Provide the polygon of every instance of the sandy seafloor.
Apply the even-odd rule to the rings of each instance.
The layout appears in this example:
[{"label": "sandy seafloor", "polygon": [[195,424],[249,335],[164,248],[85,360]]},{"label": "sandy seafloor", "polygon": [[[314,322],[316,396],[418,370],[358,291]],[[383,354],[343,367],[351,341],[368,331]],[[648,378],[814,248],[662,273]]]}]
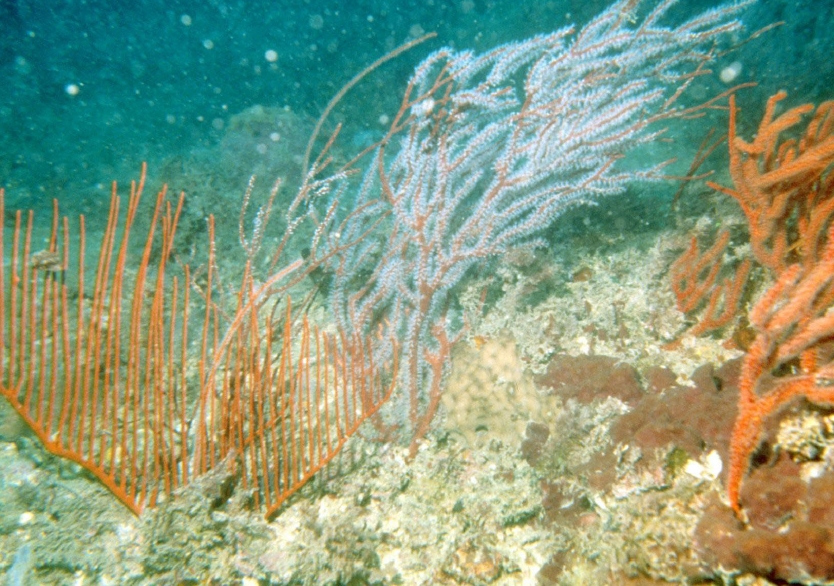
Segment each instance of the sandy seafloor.
[{"label": "sandy seafloor", "polygon": [[[341,457],[266,523],[243,491],[227,491],[233,473],[221,467],[137,519],[81,468],[47,454],[4,404],[0,406],[0,566],[7,584],[404,584],[784,584],[740,567],[724,567],[698,523],[725,501],[723,435],[677,430],[673,412],[666,428],[623,439],[624,417],[641,409],[634,392],[682,395],[701,386],[706,367],[717,381],[722,367],[742,354],[725,343],[731,330],[696,338],[682,334],[690,322],[676,309],[667,270],[693,234],[712,236],[719,225],[743,233],[745,220],[733,203],[693,181],[671,206],[678,183],[672,181],[635,186],[615,201],[569,211],[545,235],[548,247],[502,259],[460,293],[471,320],[466,337],[455,348],[440,415],[413,460],[406,445],[377,442],[371,429],[353,438]],[[0,185],[6,185],[6,208],[33,208],[43,215],[57,196],[66,214],[87,213],[93,237],[100,228],[111,181],[135,178],[141,161],[148,160],[150,192],[165,182],[188,197],[180,233],[199,243],[207,213],[219,216],[217,242],[235,250],[240,199],[252,172],[265,182],[284,175],[289,193],[298,181],[301,153],[320,109],[350,75],[408,37],[437,29],[431,49],[446,44],[479,49],[588,18],[605,4],[464,1],[415,3],[409,10],[379,2],[272,7],[219,2],[137,6],[123,24],[106,2],[14,3],[16,41],[3,44],[4,95],[0,100]],[[781,27],[719,59],[714,73],[692,91],[703,98],[727,88],[718,77],[724,68],[741,64],[738,81],[760,84],[742,93],[742,132],[751,137],[768,95],[787,88],[790,105],[830,99],[834,70],[825,58],[834,46],[834,5],[828,2],[762,2],[749,12],[750,30],[783,20]],[[337,147],[341,157],[377,138],[409,72],[430,48],[418,48],[350,93],[335,118],[345,122],[346,143]],[[834,435],[828,413],[808,410],[786,417],[780,439],[804,437],[817,446],[814,456],[797,464],[818,477],[834,471]],[[562,394],[549,384],[549,365],[563,357],[609,357],[588,367],[601,372],[601,388]],[[682,175],[708,128],[726,128],[725,111],[677,128],[663,151]],[[707,164],[715,181],[728,185],[724,147]],[[607,375],[622,367],[634,388],[606,385]],[[153,33],[173,53],[164,58],[148,49]],[[693,421],[711,418],[697,401],[691,405]],[[734,240],[730,255],[744,255],[744,244]],[[486,286],[492,293],[484,309],[479,296]],[[220,268],[232,270],[233,259],[220,260]],[[229,62],[212,61],[221,51]]]}]

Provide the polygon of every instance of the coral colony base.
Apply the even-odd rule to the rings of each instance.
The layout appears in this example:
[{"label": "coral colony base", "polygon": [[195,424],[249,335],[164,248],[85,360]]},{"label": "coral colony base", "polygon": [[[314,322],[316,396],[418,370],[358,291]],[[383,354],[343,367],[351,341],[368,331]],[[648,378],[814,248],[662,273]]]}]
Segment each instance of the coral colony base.
[{"label": "coral colony base", "polygon": [[[641,229],[648,208],[623,212],[615,195],[662,180],[667,160],[648,148],[679,122],[724,103],[725,93],[690,104],[686,94],[742,25],[739,19],[752,2],[725,4],[668,27],[662,22],[675,3],[616,2],[587,25],[500,46],[482,55],[441,48],[418,65],[383,136],[358,153],[342,153],[338,133],[318,141],[329,106],[308,143],[299,188],[284,204],[279,180],[256,211],[257,182],[246,188],[238,223],[239,261],[209,218],[203,246],[179,231],[185,198],[169,198],[164,187],[148,205],[144,166],[124,205],[114,185],[109,218],[99,240],[55,209],[51,220],[15,211],[0,229],[0,391],[4,397],[0,436],[16,438],[0,451],[0,562],[9,583],[242,584],[473,584],[834,583],[832,368],[834,353],[834,123],[829,102],[776,112],[784,93],[771,97],[754,140],[740,138],[738,98],[729,96],[729,177],[709,183],[712,205],[730,209],[722,230],[711,230],[708,215],[685,213],[698,179],[694,163],[673,229]],[[548,231],[559,216],[583,226],[556,239]],[[273,210],[280,210],[281,237],[266,238]],[[253,110],[230,133],[258,126]],[[702,251],[690,225],[717,244]],[[283,116],[285,128],[304,126]]]}]

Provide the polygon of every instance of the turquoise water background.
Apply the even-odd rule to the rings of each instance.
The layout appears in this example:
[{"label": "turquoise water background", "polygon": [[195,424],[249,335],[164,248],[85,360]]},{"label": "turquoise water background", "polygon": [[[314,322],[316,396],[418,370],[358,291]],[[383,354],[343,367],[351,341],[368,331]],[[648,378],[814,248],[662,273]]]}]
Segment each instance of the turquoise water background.
[{"label": "turquoise water background", "polygon": [[[65,212],[89,210],[91,201],[106,197],[109,181],[133,178],[141,161],[148,161],[151,177],[161,182],[164,162],[210,148],[226,134],[231,117],[253,106],[286,108],[313,121],[338,89],[362,68],[401,43],[429,31],[438,36],[395,60],[348,95],[335,114],[360,141],[384,130],[379,117],[393,113],[412,68],[432,50],[444,45],[481,50],[574,23],[584,24],[609,2],[486,0],[400,2],[386,1],[210,1],[3,0],[0,12],[0,77],[0,184],[7,188],[7,207],[39,207],[58,197]],[[748,10],[744,18],[748,34],[775,21],[785,23],[719,60],[718,69],[736,61],[743,65],[737,82],[756,81],[759,88],[746,91],[740,103],[753,105],[758,113],[768,95],[786,88],[790,104],[831,98],[834,2],[770,0]],[[713,2],[681,1],[671,16],[697,12]],[[258,152],[240,151],[240,167],[257,166]],[[704,95],[727,88],[713,78]]]}]

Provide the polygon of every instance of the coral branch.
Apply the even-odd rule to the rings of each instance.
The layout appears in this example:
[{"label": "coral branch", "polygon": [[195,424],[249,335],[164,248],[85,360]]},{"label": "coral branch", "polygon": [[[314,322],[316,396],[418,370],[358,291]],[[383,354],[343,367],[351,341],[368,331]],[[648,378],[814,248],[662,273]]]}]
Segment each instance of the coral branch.
[{"label": "coral branch", "polygon": [[[0,264],[0,393],[52,454],[74,461],[89,471],[136,515],[232,456],[238,460],[242,483],[270,515],[340,452],[344,442],[391,397],[397,373],[396,353],[388,362],[376,356],[365,337],[327,334],[292,313],[289,298],[271,296],[273,285],[297,268],[291,264],[257,289],[247,264],[237,298],[237,313],[226,324],[221,304],[231,304],[215,291],[214,220],[209,217],[208,264],[200,305],[190,296],[191,270],[170,263],[183,196],[170,205],[164,187],[156,197],[147,235],[137,241],[131,234],[145,182],[145,166],[138,182],[132,184],[126,214],[120,218],[121,203],[114,184],[109,215],[91,285],[85,265],[86,234],[83,216],[77,239],[70,232],[68,218],[60,218],[56,202],[46,251],[31,252],[37,226],[33,213],[16,212],[8,268]],[[283,319],[264,318],[261,309],[268,300],[286,305]],[[6,254],[4,224],[0,224],[0,254]],[[0,189],[0,216],[5,213]],[[248,244],[256,247],[258,234]],[[189,343],[196,333],[199,344]]]},{"label": "coral branch", "polygon": [[739,408],[731,443],[727,493],[733,508],[741,514],[740,486],[758,442],[764,421],[793,399],[800,397],[817,404],[834,404],[834,384],[830,376],[833,366],[830,344],[834,339],[834,226],[832,219],[834,192],[834,125],[831,121],[832,101],[821,104],[799,140],[781,140],[781,133],[797,125],[805,114],[814,111],[812,104],[801,105],[775,117],[777,103],[786,97],[783,91],[770,98],[756,138],[751,144],[736,136],[736,111],[734,98],[730,103],[730,169],[735,189],[712,185],[738,201],[748,220],[752,248],[756,260],[774,273],[776,281],[758,300],[748,316],[757,336],[744,358],[740,385]]},{"label": "coral branch", "polygon": [[359,183],[340,182],[351,208],[349,217],[332,216],[316,225],[312,254],[332,272],[331,304],[343,329],[367,333],[386,317],[403,341],[401,383],[406,392],[399,400],[399,413],[407,414],[414,444],[428,431],[447,364],[445,344],[458,338],[466,325],[453,296],[471,270],[515,247],[536,245],[536,237],[568,208],[624,192],[631,182],[660,179],[664,161],[645,168],[621,164],[622,159],[663,132],[660,122],[691,115],[714,102],[686,109],[678,105],[683,91],[713,57],[718,37],[741,26],[735,17],[749,2],[721,6],[672,28],[658,23],[674,2],[659,2],[644,20],[635,19],[639,2],[625,0],[615,3],[577,33],[570,28],[501,46],[482,55],[441,48],[417,67],[387,133],[370,153]]}]

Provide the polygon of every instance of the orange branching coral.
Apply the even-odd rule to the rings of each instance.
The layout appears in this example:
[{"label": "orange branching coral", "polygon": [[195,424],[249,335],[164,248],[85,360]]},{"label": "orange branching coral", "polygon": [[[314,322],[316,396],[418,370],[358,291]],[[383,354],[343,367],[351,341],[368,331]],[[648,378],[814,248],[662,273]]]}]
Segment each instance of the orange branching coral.
[{"label": "orange branching coral", "polygon": [[804,114],[814,111],[811,103],[796,107],[774,118],[777,103],[786,97],[785,91],[770,97],[755,139],[749,143],[736,136],[736,112],[734,96],[730,96],[730,123],[729,134],[730,172],[736,189],[730,189],[708,181],[709,186],[737,199],[748,221],[753,254],[759,263],[778,274],[794,261],[813,264],[819,256],[834,210],[834,174],[825,172],[834,160],[834,101],[825,102],[818,107],[803,136],[798,139],[780,140],[780,134],[798,124]]},{"label": "orange branching coral", "polygon": [[731,441],[728,495],[733,508],[740,514],[739,490],[751,453],[755,450],[764,421],[792,399],[801,397],[814,403],[834,404],[834,363],[831,343],[834,339],[834,157],[834,101],[819,105],[801,138],[782,140],[779,135],[800,123],[801,116],[814,110],[810,104],[794,108],[774,118],[777,103],[786,96],[783,91],[770,98],[755,140],[749,144],[736,136],[736,110],[734,100],[730,101],[730,169],[735,189],[711,185],[738,200],[748,220],[752,248],[755,259],[775,274],[776,281],[757,301],[749,316],[756,337],[744,359],[740,384],[739,408]]},{"label": "orange branching coral", "polygon": [[[761,426],[766,418],[794,398],[801,397],[815,403],[834,404],[834,363],[831,352],[826,343],[834,340],[834,314],[831,310],[834,299],[834,225],[829,231],[826,247],[818,263],[809,269],[795,263],[782,272],[775,284],[757,302],[750,315],[750,321],[758,334],[744,359],[739,386],[739,409],[731,440],[728,482],[728,497],[734,509],[740,513],[739,493],[742,479],[747,469],[750,455],[756,447]],[[785,369],[791,370],[789,375],[777,377],[775,373]]]},{"label": "orange branching coral", "polygon": [[[269,295],[269,286],[296,266],[277,271],[270,281],[256,289],[248,263],[237,297],[238,310],[227,324],[217,285],[213,218],[209,218],[209,263],[200,288],[187,267],[171,263],[183,196],[170,205],[164,188],[157,194],[147,235],[136,240],[131,232],[145,182],[145,166],[139,181],[132,184],[126,214],[119,214],[121,201],[113,187],[109,218],[94,271],[85,271],[85,224],[82,216],[76,237],[55,203],[47,249],[34,253],[35,214],[16,212],[11,235],[0,228],[0,340],[0,393],[51,453],[82,465],[136,515],[232,457],[242,486],[271,517],[285,501],[338,454],[345,443],[392,395],[397,365],[381,363],[365,338],[326,334],[292,311],[289,298]],[[264,299],[283,304],[285,313],[260,311]],[[3,192],[0,188],[0,217],[4,213]]]},{"label": "orange branching coral", "polygon": [[[709,186],[736,199],[748,220],[752,252],[757,262],[778,275],[794,262],[813,263],[819,258],[825,241],[826,228],[834,216],[834,174],[825,173],[834,156],[834,101],[825,102],[818,107],[804,134],[799,139],[780,139],[780,135],[798,124],[804,115],[815,110],[812,104],[800,105],[774,118],[777,103],[787,97],[784,91],[770,97],[755,140],[748,143],[737,136],[735,96],[730,96],[730,120],[728,138],[730,149],[730,171],[735,190],[707,181]],[[722,257],[730,238],[726,232],[721,232],[713,245],[700,254],[696,238],[669,270],[679,310],[688,314],[703,310],[700,319],[687,333],[697,335],[726,326],[738,312],[751,264],[746,258],[734,271],[733,276],[717,284],[717,277],[722,268]]]},{"label": "orange branching coral", "polygon": [[[744,259],[736,269],[732,277],[728,277],[718,284],[716,282],[722,267],[722,258],[730,239],[729,231],[723,230],[718,236],[715,243],[702,253],[699,250],[697,237],[692,237],[689,248],[670,266],[670,277],[678,308],[681,312],[689,314],[703,308],[703,313],[695,325],[688,330],[689,334],[695,336],[724,327],[731,322],[738,312],[744,289],[751,267],[751,259]],[[679,343],[679,337],[668,346],[674,346]]]}]

